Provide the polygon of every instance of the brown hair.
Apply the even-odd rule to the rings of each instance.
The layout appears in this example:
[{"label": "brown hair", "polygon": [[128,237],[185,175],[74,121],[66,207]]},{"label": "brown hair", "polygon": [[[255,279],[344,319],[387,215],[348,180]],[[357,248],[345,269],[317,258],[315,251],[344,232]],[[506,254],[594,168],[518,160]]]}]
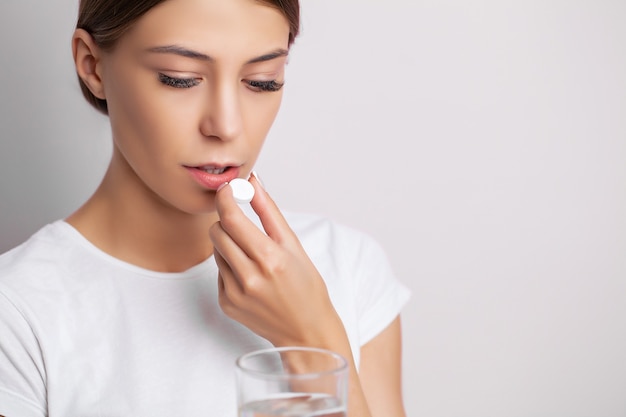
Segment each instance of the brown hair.
[{"label": "brown hair", "polygon": [[[95,43],[104,50],[111,50],[127,30],[142,16],[151,9],[166,0],[80,0],[78,16],[77,27],[86,31],[93,37]],[[290,27],[289,40],[289,45],[292,45],[299,32],[300,24],[300,11],[299,0],[254,0],[277,9],[286,17]],[[94,96],[79,76],[79,81],[82,92],[89,103],[102,113],[108,114],[107,102]]]}]

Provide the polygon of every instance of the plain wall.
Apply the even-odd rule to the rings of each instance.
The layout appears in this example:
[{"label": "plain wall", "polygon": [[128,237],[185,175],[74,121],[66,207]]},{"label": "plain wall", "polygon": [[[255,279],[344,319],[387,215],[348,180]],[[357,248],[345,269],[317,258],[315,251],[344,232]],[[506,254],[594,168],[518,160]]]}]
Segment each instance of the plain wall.
[{"label": "plain wall", "polygon": [[[385,246],[399,278],[413,290],[413,298],[403,311],[405,400],[408,416],[551,416],[626,416],[626,74],[626,1],[585,1],[303,0],[303,30],[290,59],[284,103],[257,168],[263,180],[282,208],[322,213],[372,234]],[[107,119],[94,112],[81,98],[72,65],[69,41],[76,15],[76,0],[1,0],[0,27],[0,253],[19,243],[47,222],[66,216],[91,194],[105,170],[110,153]]]}]

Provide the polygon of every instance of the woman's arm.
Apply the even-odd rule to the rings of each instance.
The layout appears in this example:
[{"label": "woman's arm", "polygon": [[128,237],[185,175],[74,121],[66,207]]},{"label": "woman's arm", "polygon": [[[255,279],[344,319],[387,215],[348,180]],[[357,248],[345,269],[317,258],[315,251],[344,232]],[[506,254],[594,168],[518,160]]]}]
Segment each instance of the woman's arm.
[{"label": "woman's arm", "polygon": [[405,417],[402,394],[402,379],[401,375],[402,357],[401,321],[399,315],[388,327],[361,348],[361,356],[359,369],[360,381],[371,412],[372,417]]}]

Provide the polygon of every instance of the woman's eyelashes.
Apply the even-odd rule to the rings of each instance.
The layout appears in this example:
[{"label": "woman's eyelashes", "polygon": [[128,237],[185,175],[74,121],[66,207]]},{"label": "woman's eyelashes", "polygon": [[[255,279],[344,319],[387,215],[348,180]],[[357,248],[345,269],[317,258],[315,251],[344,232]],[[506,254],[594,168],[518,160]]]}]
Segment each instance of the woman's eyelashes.
[{"label": "woman's eyelashes", "polygon": [[[169,87],[185,89],[194,87],[200,84],[200,79],[196,78],[172,77],[159,72],[158,76],[161,83]],[[244,80],[251,90],[258,92],[273,92],[278,91],[283,87],[284,83],[281,83],[275,80]]]},{"label": "woman's eyelashes", "polygon": [[280,83],[275,80],[266,81],[252,80],[247,80],[248,85],[255,91],[263,91],[272,92],[279,91],[283,87],[284,83]]},{"label": "woman's eyelashes", "polygon": [[197,78],[183,78],[171,77],[166,75],[162,73],[159,73],[159,81],[163,84],[175,88],[190,88],[195,86],[199,84],[200,82]]}]

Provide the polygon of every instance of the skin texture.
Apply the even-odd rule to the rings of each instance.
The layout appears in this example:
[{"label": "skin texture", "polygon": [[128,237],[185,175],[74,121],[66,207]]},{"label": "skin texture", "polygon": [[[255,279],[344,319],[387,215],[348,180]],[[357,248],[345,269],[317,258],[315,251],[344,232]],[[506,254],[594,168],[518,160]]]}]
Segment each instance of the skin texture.
[{"label": "skin texture", "polygon": [[[219,270],[219,303],[225,313],[278,346],[296,345],[328,348],[344,355],[351,365],[349,408],[350,417],[404,417],[400,392],[400,339],[399,320],[362,348],[361,375],[357,374],[345,330],[332,305],[323,280],[274,203],[255,176],[250,179],[256,191],[251,204],[264,226],[264,234],[245,216],[233,199],[230,187],[205,187],[193,178],[190,166],[233,166],[227,175],[246,178],[252,169],[279,108],[283,91],[259,91],[257,81],[283,83],[289,30],[287,19],[274,9],[250,0],[168,0],[146,13],[109,53],[99,50],[87,32],[77,29],[72,41],[77,72],[95,96],[107,100],[113,136],[113,156],[103,181],[91,198],[66,220],[100,249],[120,259],[148,269],[165,272],[185,271],[214,254]],[[194,58],[172,52],[172,47],[194,52]]]}]

